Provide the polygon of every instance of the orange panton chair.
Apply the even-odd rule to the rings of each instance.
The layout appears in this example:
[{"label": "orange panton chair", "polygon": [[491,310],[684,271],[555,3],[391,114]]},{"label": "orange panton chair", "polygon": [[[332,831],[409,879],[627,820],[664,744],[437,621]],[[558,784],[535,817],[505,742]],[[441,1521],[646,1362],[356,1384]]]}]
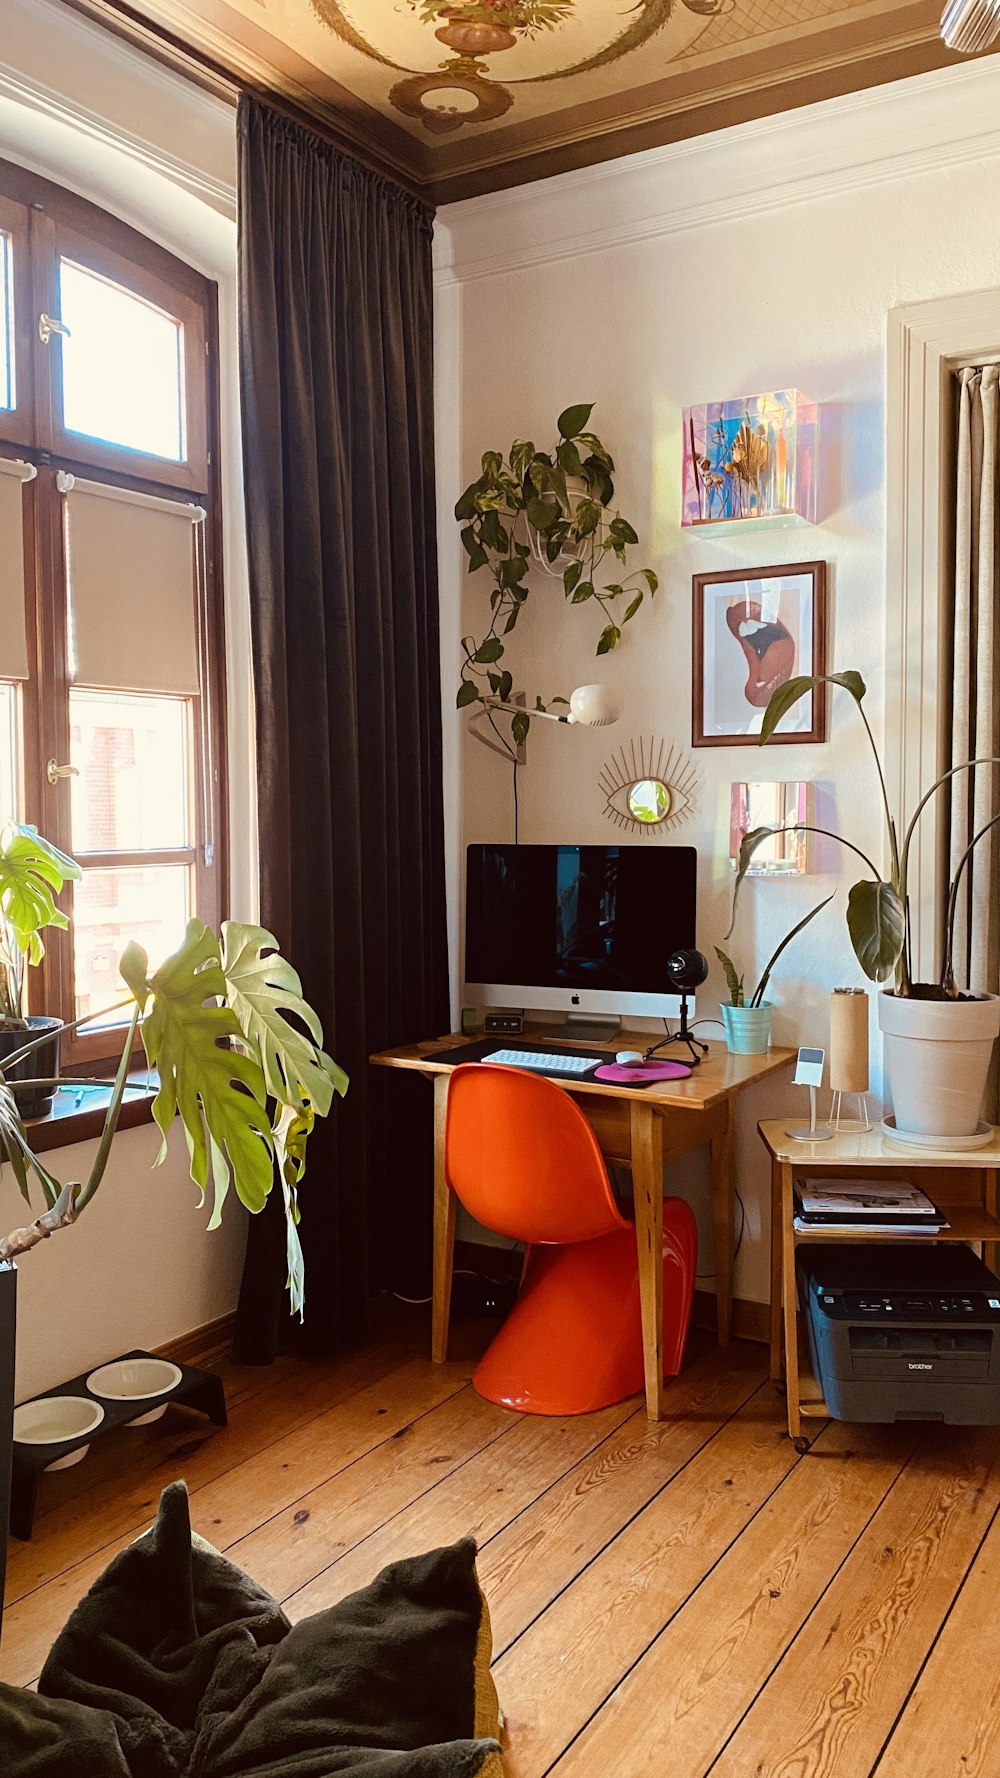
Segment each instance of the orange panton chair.
[{"label": "orange panton chair", "polygon": [[[475,1387],[484,1397],[521,1412],[556,1415],[592,1412],[642,1391],[644,1382],[635,1227],[620,1214],[594,1133],[580,1109],[563,1089],[540,1076],[505,1066],[476,1063],[456,1067],[449,1080],[444,1164],[448,1183],[467,1210],[489,1229],[526,1243],[525,1266],[518,1300],[472,1376]],[[680,1370],[690,1317],[696,1267],[697,1231],[690,1207],[678,1198],[664,1201],[664,1372],[672,1376]]]}]

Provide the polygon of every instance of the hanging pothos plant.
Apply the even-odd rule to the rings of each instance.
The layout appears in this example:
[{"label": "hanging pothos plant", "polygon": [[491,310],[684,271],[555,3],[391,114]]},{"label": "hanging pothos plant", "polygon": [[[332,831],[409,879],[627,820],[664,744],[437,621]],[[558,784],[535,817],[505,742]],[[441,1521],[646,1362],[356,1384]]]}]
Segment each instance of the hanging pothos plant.
[{"label": "hanging pothos plant", "polygon": [[[502,638],[511,633],[529,596],[528,571],[533,561],[561,580],[564,598],[574,604],[596,602],[604,620],[595,651],[600,657],[617,647],[624,625],[636,615],[647,593],[655,595],[659,577],[648,567],[633,569],[618,581],[603,582],[612,557],[620,568],[628,568],[628,550],[639,542],[635,528],[612,507],[614,461],[599,437],[587,429],[593,403],[568,407],[558,418],[558,442],[549,454],[539,451],[531,441],[515,439],[506,458],[498,450],[483,453],[481,475],[464,491],[455,508],[470,573],[486,567],[495,583],[490,593],[491,623],[483,638],[463,637],[464,664],[456,701],[459,710],[480,702],[489,712],[515,695],[512,672],[500,665],[506,650]],[[516,745],[528,735],[531,711],[522,708],[511,715],[511,732]],[[548,707],[536,696],[533,709],[543,711]],[[552,703],[567,703],[565,697],[554,697]]]}]

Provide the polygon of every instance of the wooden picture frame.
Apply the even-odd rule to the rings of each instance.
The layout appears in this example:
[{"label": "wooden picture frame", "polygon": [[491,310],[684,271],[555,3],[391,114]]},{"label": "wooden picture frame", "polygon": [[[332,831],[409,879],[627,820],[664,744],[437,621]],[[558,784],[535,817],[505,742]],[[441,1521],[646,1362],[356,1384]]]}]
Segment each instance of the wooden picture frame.
[{"label": "wooden picture frame", "polygon": [[[827,624],[827,564],[815,561],[693,575],[693,677],[692,744],[696,747],[757,745],[764,712],[774,690],[797,674],[820,675],[826,672]],[[769,744],[821,743],[827,738],[827,687],[820,685],[784,716]]]}]

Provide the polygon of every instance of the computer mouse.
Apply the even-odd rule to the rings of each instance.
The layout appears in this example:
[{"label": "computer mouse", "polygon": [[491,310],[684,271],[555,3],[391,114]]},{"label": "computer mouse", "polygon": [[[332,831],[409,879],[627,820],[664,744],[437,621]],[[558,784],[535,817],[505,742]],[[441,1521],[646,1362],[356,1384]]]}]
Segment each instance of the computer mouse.
[{"label": "computer mouse", "polygon": [[624,1050],[616,1054],[615,1060],[618,1065],[627,1066],[637,1066],[644,1064],[644,1057],[640,1052],[633,1050]]}]

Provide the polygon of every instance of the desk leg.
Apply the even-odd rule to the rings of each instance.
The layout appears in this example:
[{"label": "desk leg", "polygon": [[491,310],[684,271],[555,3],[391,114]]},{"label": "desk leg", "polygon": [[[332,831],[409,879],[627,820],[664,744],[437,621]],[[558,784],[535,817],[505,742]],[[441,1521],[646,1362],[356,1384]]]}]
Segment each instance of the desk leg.
[{"label": "desk leg", "polygon": [[449,1074],[440,1074],[434,1077],[434,1210],[433,1233],[432,1334],[432,1360],[443,1364],[447,1356],[456,1215],[456,1199],[447,1182],[445,1167],[445,1129]]},{"label": "desk leg", "polygon": [[711,1192],[713,1215],[716,1282],[718,1339],[720,1346],[727,1346],[731,1337],[734,1251],[735,1177],[734,1169],[735,1116],[732,1096],[726,1096],[723,1108],[724,1123],[711,1142]]},{"label": "desk leg", "polygon": [[770,1378],[779,1382],[783,1373],[782,1320],[782,1199],[780,1163],[772,1158],[771,1169],[770,1261]]},{"label": "desk leg", "polygon": [[663,1418],[663,1191],[664,1187],[662,1125],[659,1115],[650,1104],[633,1100],[630,1107],[631,1153],[642,1328],[647,1416],[657,1422]]},{"label": "desk leg", "polygon": [[785,1345],[785,1362],[788,1428],[790,1438],[797,1441],[801,1436],[797,1320],[797,1301],[795,1267],[795,1247],[792,1226],[793,1204],[793,1172],[790,1164],[782,1163],[780,1167],[781,1205],[780,1223]]}]

